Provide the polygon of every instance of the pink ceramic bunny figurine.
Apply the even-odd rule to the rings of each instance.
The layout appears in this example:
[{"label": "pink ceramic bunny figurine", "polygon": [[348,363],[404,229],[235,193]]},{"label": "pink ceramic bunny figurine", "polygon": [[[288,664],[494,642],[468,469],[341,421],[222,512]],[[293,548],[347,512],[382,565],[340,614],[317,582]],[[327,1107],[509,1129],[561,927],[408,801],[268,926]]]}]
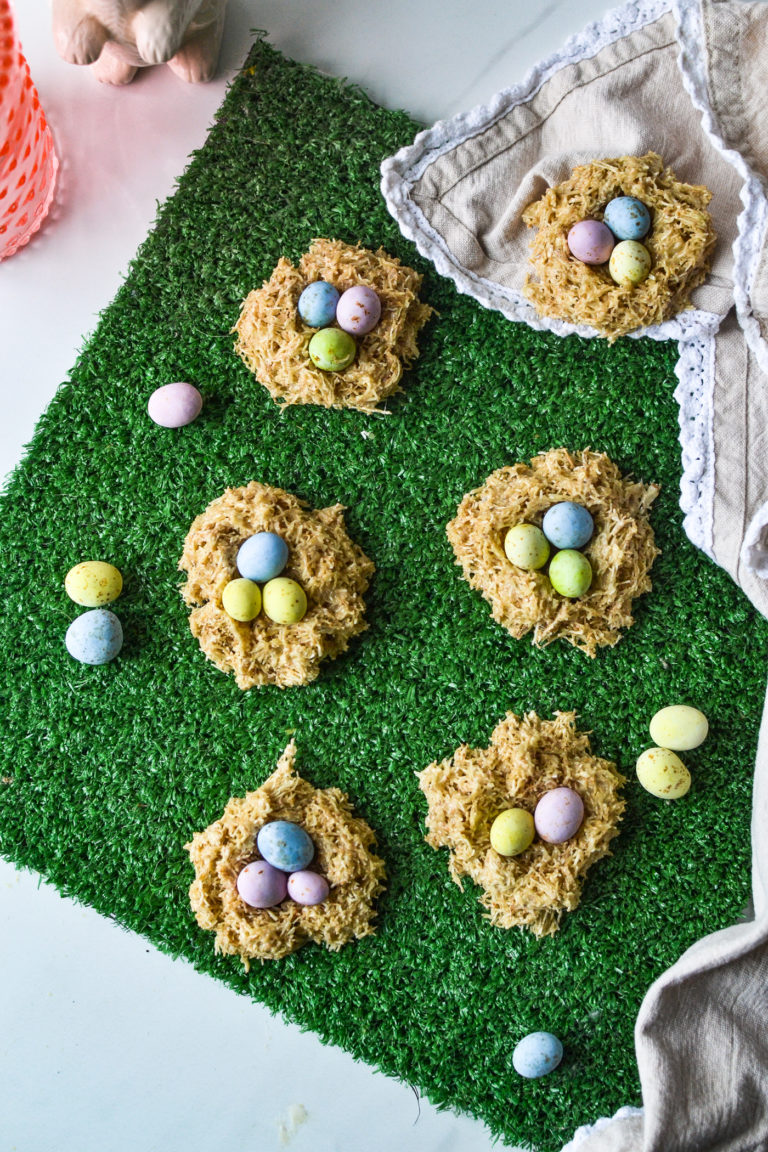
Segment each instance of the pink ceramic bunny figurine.
[{"label": "pink ceramic bunny figurine", "polygon": [[55,44],[60,55],[70,63],[90,64],[99,81],[115,84],[128,84],[140,67],[165,63],[186,82],[208,81],[214,74],[222,37],[226,0],[53,0],[53,27]]}]

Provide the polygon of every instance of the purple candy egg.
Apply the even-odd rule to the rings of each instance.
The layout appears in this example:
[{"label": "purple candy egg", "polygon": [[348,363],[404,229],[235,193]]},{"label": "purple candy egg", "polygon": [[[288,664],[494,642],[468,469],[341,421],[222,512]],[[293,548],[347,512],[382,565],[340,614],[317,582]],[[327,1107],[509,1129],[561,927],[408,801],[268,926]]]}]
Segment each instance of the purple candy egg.
[{"label": "purple candy egg", "polygon": [[312,906],[323,902],[328,896],[330,889],[328,881],[321,875],[308,869],[292,873],[289,877],[287,884],[288,895],[297,903],[307,906]]},{"label": "purple candy egg", "polygon": [[545,793],[538,802],[534,814],[534,822],[537,833],[544,840],[553,844],[560,844],[572,838],[580,828],[584,817],[584,804],[579,794],[567,787],[560,787]]},{"label": "purple candy egg", "polygon": [[155,423],[165,428],[178,428],[187,425],[196,419],[202,409],[203,399],[199,391],[193,385],[183,382],[174,382],[156,389],[150,396],[147,407],[148,414]]},{"label": "purple candy egg", "polygon": [[587,219],[574,224],[570,230],[567,239],[570,252],[577,259],[587,264],[594,265],[604,264],[608,261],[616,241],[610,229],[601,221]]},{"label": "purple candy egg", "polygon": [[380,319],[381,313],[381,302],[375,291],[367,286],[361,285],[346,290],[340,297],[336,311],[336,320],[340,327],[349,334],[359,336],[370,332]]},{"label": "purple candy egg", "polygon": [[264,860],[256,860],[245,866],[237,877],[237,890],[244,903],[255,908],[268,908],[278,904],[285,899],[287,892],[287,878],[285,873],[273,867]]}]

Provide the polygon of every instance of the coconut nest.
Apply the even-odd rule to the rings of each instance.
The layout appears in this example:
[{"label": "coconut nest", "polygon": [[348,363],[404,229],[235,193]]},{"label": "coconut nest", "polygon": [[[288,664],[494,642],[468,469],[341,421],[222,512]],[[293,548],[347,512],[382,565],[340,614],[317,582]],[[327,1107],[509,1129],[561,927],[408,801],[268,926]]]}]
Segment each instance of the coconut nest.
[{"label": "coconut nest", "polygon": [[[309,683],[318,676],[320,662],[345,652],[351,637],[366,629],[364,596],[375,566],[345,532],[342,504],[312,511],[304,502],[286,491],[253,481],[247,487],[228,489],[195,519],[187,535],[179,568],[187,573],[187,583],[180,591],[187,604],[193,606],[189,625],[206,656],[225,672],[233,672],[240,689],[273,684],[283,688]],[[222,592],[229,581],[237,577],[236,557],[240,546],[250,536],[261,531],[272,531],[284,539],[289,549],[288,564],[282,574],[300,583],[306,594],[309,608],[301,621],[291,625],[275,624],[263,613],[247,624],[232,619],[222,607]]]},{"label": "coconut nest", "polygon": [[[367,413],[375,411],[382,400],[398,391],[403,369],[419,356],[416,336],[434,310],[417,299],[423,277],[382,250],[372,251],[333,240],[317,239],[295,269],[287,259],[281,257],[270,279],[246,297],[236,327],[236,351],[278,404],[316,404],[326,407],[351,407]],[[314,366],[308,356],[309,343],[316,330],[305,325],[297,311],[299,297],[309,283],[319,280],[330,282],[341,292],[358,285],[370,286],[378,295],[382,306],[381,318],[371,332],[356,338],[357,350],[355,361],[341,373],[323,371]]]},{"label": "coconut nest", "polygon": [[[468,876],[484,890],[479,902],[487,909],[491,923],[501,928],[526,927],[539,937],[556,933],[563,912],[575,910],[580,899],[582,883],[591,865],[609,853],[609,844],[616,835],[625,804],[618,791],[625,782],[613,763],[591,755],[587,734],[576,731],[574,712],[556,712],[554,720],[541,720],[534,712],[520,718],[510,712],[495,728],[487,749],[475,749],[462,744],[450,758],[430,765],[417,775],[428,804],[426,841],[434,848],[448,847],[450,874],[460,888],[462,876]],[[529,848],[516,857],[502,857],[490,845],[490,827],[501,811],[516,806],[533,813],[540,797],[558,786],[576,790],[584,804],[584,821],[574,837],[562,844],[550,844],[537,837]]]},{"label": "coconut nest", "polygon": [[[624,478],[607,455],[586,450],[576,455],[564,449],[555,449],[534,458],[529,466],[520,463],[494,471],[482,486],[464,496],[455,518],[447,527],[447,534],[465,578],[490,603],[494,619],[518,639],[533,629],[533,642],[541,648],[560,636],[594,658],[597,647],[615,645],[623,629],[632,625],[632,601],[652,587],[648,573],[658,552],[647,512],[660,489]],[[582,551],[590,561],[594,576],[589,591],[576,600],[564,597],[554,591],[544,570],[528,571],[515,567],[505,556],[504,541],[507,529],[521,522],[541,525],[547,508],[563,500],[583,504],[593,517],[596,530]]]},{"label": "coconut nest", "polygon": [[[347,796],[337,788],[316,789],[294,771],[295,747],[293,740],[285,749],[274,772],[259,789],[227,802],[222,817],[194,836],[186,847],[197,875],[189,890],[191,907],[201,928],[215,932],[215,951],[240,957],[248,970],[250,960],[278,960],[313,940],[334,952],[353,939],[373,934],[374,902],[384,888],[385,871],[383,861],[371,851],[376,842],[373,832],[364,820],[354,815]],[[242,902],[235,885],[240,872],[248,863],[261,858],[255,842],[261,826],[272,820],[287,820],[301,825],[314,842],[315,854],[309,868],[319,872],[329,881],[330,893],[323,903],[313,906],[302,906],[288,898],[273,908],[255,909]]]},{"label": "coconut nest", "polygon": [[[555,317],[574,324],[590,326],[611,342],[634,329],[663,322],[689,305],[690,292],[705,280],[717,238],[707,208],[713,194],[705,187],[680,183],[658,155],[652,152],[640,157],[603,159],[575,168],[569,180],[553,187],[523,211],[523,222],[538,230],[530,246],[533,275],[527,278],[524,290],[540,315]],[[641,242],[651,254],[652,268],[645,282],[635,286],[620,286],[613,281],[606,265],[592,267],[574,258],[569,251],[566,235],[575,223],[586,218],[601,220],[609,200],[622,195],[634,196],[644,203],[651,213],[651,230]]]}]

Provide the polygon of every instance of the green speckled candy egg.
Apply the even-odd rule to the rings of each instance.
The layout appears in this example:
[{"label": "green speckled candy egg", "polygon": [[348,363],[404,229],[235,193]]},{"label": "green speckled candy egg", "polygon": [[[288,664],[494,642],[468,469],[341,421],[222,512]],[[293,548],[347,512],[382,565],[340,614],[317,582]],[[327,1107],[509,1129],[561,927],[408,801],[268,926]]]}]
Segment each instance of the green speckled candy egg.
[{"label": "green speckled candy egg", "polygon": [[638,759],[636,765],[637,776],[640,783],[647,791],[658,798],[675,799],[682,797],[689,791],[691,780],[690,772],[674,752],[665,748],[654,747],[644,751]]},{"label": "green speckled candy egg", "polygon": [[355,358],[356,350],[356,343],[352,336],[338,328],[326,328],[317,332],[310,341],[308,350],[311,361],[318,368],[324,371],[338,372],[342,371],[350,365]]},{"label": "green speckled candy egg", "polygon": [[587,592],[592,582],[593,574],[589,560],[581,552],[571,549],[565,549],[556,553],[550,564],[549,576],[552,586],[559,594],[569,598],[578,598]]},{"label": "green speckled candy egg", "polygon": [[624,240],[617,244],[611,254],[609,262],[609,272],[613,280],[621,286],[637,286],[647,278],[651,268],[651,257],[647,248],[638,241]]},{"label": "green speckled candy egg", "polygon": [[91,608],[100,607],[117,599],[122,591],[123,583],[120,571],[109,563],[98,561],[88,561],[77,564],[65,576],[65,592],[75,603]]},{"label": "green speckled candy egg", "polygon": [[505,554],[512,564],[524,570],[535,570],[544,566],[549,558],[550,550],[549,544],[541,529],[534,525],[525,523],[512,526],[506,533],[504,544]]}]

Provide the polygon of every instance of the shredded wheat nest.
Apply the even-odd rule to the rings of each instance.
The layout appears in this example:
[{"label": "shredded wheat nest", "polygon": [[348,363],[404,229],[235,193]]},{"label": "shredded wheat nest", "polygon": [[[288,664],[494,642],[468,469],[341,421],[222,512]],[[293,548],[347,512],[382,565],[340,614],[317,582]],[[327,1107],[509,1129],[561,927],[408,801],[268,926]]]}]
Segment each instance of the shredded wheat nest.
[{"label": "shredded wheat nest", "polygon": [[[708,188],[680,183],[658,155],[651,152],[644,156],[603,159],[575,168],[570,179],[552,188],[523,211],[523,222],[538,229],[530,247],[534,275],[527,278],[524,290],[540,315],[556,317],[577,324],[587,324],[611,341],[639,327],[660,323],[689,305],[690,292],[705,280],[717,238],[707,208],[712,195]],[[652,256],[652,270],[642,285],[622,287],[611,279],[607,266],[587,266],[570,255],[566,235],[573,224],[587,218],[602,220],[605,207],[612,198],[623,195],[637,196],[649,209],[652,220],[650,232],[642,241]]]},{"label": "shredded wheat nest", "polygon": [[[315,511],[289,492],[253,481],[247,487],[228,489],[196,518],[187,535],[179,568],[187,573],[187,583],[180,591],[187,604],[194,606],[189,625],[206,656],[225,672],[233,671],[238,686],[243,689],[270,684],[284,687],[303,685],[317,678],[320,661],[337,656],[346,650],[350,638],[366,628],[363,597],[375,566],[345,532],[342,504]],[[258,531],[270,531],[282,536],[289,548],[289,562],[282,575],[295,579],[307,593],[308,609],[303,619],[294,625],[277,625],[262,613],[248,624],[233,620],[222,607],[222,592],[229,581],[237,577],[236,556],[243,541]]]},{"label": "shredded wheat nest", "polygon": [[[247,970],[251,959],[272,960],[284,957],[312,940],[335,952],[351,940],[373,934],[374,900],[384,889],[385,871],[383,861],[370,850],[376,843],[372,830],[362,819],[354,816],[347,796],[337,788],[316,789],[294,771],[295,743],[290,741],[272,774],[259,789],[228,801],[221,818],[194,835],[186,847],[197,875],[189,890],[191,907],[201,928],[214,931],[216,952],[240,956]],[[252,909],[240,899],[235,883],[243,866],[260,857],[255,841],[260,828],[271,820],[287,820],[300,824],[310,836],[317,850],[309,867],[322,873],[330,884],[329,897],[316,906],[302,906],[289,899],[270,909]]]},{"label": "shredded wheat nest", "polygon": [[[613,646],[620,637],[620,630],[632,625],[632,600],[652,587],[648,573],[658,552],[647,514],[660,489],[624,478],[607,455],[586,450],[574,455],[564,449],[553,449],[525,463],[504,467],[492,473],[481,487],[466,494],[446,532],[465,579],[491,604],[493,618],[518,639],[533,629],[533,643],[541,647],[561,637],[594,658],[598,646]],[[549,506],[563,501],[579,502],[589,510],[595,522],[594,536],[582,550],[594,570],[591,589],[579,599],[567,599],[554,591],[544,570],[526,571],[513,566],[504,553],[504,537],[509,527],[522,522],[540,525]]]},{"label": "shredded wheat nest", "polygon": [[[574,712],[556,712],[554,720],[542,720],[532,711],[521,719],[510,711],[494,730],[488,749],[474,749],[462,744],[450,759],[433,763],[417,775],[428,804],[426,841],[434,848],[448,847],[450,874],[459,887],[465,874],[484,889],[479,902],[486,908],[492,924],[501,928],[526,927],[539,937],[556,933],[563,912],[575,909],[580,901],[582,882],[592,864],[609,853],[609,843],[618,833],[617,825],[626,806],[618,791],[625,782],[613,763],[591,755],[587,734],[576,731]],[[525,853],[507,859],[498,854],[490,845],[490,828],[497,815],[506,808],[521,807],[533,813],[542,794],[557,787],[569,787],[582,796],[585,818],[576,836],[562,844],[550,844],[537,837]]]},{"label": "shredded wheat nest", "polygon": [[[370,414],[382,400],[398,391],[403,369],[419,356],[416,336],[434,310],[417,299],[422,277],[379,248],[377,253],[333,240],[316,239],[295,269],[285,257],[280,259],[270,279],[244,300],[236,327],[236,351],[278,404],[316,404],[326,407],[352,407]],[[309,283],[322,279],[332,283],[340,292],[362,283],[376,290],[382,305],[381,319],[370,333],[356,338],[357,354],[352,364],[341,373],[324,372],[313,365],[307,351],[315,330],[304,324],[296,310],[300,294]]]}]

